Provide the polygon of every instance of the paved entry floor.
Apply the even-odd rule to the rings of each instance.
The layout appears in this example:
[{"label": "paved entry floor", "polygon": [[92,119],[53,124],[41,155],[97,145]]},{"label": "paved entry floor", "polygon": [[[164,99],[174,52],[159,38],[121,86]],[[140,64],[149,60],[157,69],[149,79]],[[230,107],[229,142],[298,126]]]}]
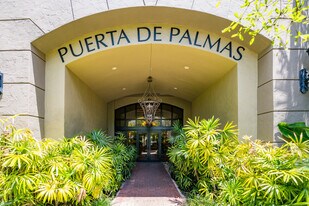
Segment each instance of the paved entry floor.
[{"label": "paved entry floor", "polygon": [[159,162],[137,162],[130,179],[126,181],[122,188],[119,192],[115,198],[112,203],[113,206],[176,206],[183,205],[184,200],[175,185],[171,178],[165,169],[163,163]]}]

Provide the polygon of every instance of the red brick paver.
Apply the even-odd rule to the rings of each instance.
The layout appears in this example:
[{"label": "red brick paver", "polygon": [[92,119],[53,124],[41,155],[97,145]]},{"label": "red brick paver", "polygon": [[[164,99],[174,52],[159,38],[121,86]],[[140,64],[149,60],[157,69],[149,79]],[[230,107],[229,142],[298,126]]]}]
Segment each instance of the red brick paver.
[{"label": "red brick paver", "polygon": [[143,206],[145,205],[150,206],[154,205],[159,206],[164,205],[168,206],[181,205],[184,200],[170,177],[166,171],[163,164],[160,162],[138,162],[133,170],[132,175],[130,179],[126,181],[124,185],[111,205],[118,206]]}]

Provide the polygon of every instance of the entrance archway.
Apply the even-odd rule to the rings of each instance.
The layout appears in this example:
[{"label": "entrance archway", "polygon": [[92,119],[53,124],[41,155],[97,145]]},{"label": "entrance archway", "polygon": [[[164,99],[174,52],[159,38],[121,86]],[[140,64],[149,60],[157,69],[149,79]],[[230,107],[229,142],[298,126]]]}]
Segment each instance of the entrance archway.
[{"label": "entrance archway", "polygon": [[[184,118],[198,116],[207,118],[213,115],[220,118],[223,122],[233,121],[239,125],[240,135],[247,134],[255,137],[257,132],[257,67],[258,53],[264,49],[265,44],[250,48],[244,43],[231,39],[220,31],[231,22],[215,16],[200,12],[170,8],[159,7],[151,8],[140,8],[136,7],[104,12],[78,20],[53,31],[32,43],[46,55],[45,136],[49,137],[60,138],[73,135],[94,128],[101,127],[108,130],[109,134],[114,134],[114,117],[113,110],[118,108],[115,103],[124,98],[130,98],[136,100],[139,95],[143,93],[146,78],[149,76],[149,67],[152,66],[156,90],[159,94],[171,99],[177,103],[176,99],[182,99],[190,106],[183,112],[189,115]],[[152,65],[149,65],[151,46],[153,46]],[[258,37],[256,41],[265,41],[262,37]],[[115,18],[124,15],[128,18]]]},{"label": "entrance archway", "polygon": [[123,133],[126,137],[126,143],[135,147],[136,147],[138,155],[138,160],[143,161],[163,161],[167,160],[167,150],[169,146],[169,141],[167,140],[171,137],[173,128],[171,127],[175,124],[183,125],[183,109],[175,106],[164,103],[161,104],[157,110],[155,120],[153,121],[151,126],[147,126],[143,115],[143,111],[139,104],[137,103],[122,107],[115,110],[115,133]]}]

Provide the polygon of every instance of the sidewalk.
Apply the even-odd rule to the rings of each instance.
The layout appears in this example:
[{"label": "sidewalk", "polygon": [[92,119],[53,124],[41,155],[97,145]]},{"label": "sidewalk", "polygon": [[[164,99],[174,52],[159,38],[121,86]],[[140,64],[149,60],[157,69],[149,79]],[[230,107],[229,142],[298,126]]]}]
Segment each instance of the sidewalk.
[{"label": "sidewalk", "polygon": [[130,179],[126,181],[122,189],[121,189],[112,203],[112,206],[178,206],[183,205],[184,200],[161,162],[137,162],[136,166],[133,170],[132,175]]}]

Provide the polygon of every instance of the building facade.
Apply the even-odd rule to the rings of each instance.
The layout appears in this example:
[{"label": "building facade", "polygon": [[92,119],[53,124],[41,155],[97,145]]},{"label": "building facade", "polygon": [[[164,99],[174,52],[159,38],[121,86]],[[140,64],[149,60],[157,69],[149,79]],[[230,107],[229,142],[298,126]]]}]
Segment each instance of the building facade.
[{"label": "building facade", "polygon": [[[230,34],[221,32],[234,18],[234,12],[239,9],[240,1],[222,1],[221,6],[216,8],[216,0],[96,0],[13,0],[7,1],[0,1],[0,70],[4,75],[3,93],[0,102],[0,115],[5,116],[20,114],[14,121],[20,127],[28,127],[34,131],[35,137],[61,138],[78,134],[97,128],[105,130],[113,136],[119,127],[138,138],[148,136],[159,139],[163,142],[165,133],[174,121],[173,115],[178,115],[177,108],[181,110],[181,121],[197,116],[208,118],[214,116],[220,118],[222,122],[232,121],[238,125],[240,135],[249,135],[263,140],[279,143],[277,124],[282,121],[292,122],[299,121],[309,122],[309,94],[300,94],[298,75],[300,69],[309,67],[309,58],[305,51],[309,44],[291,44],[287,50],[272,45],[266,37],[259,35],[252,46],[245,42],[230,38]],[[135,105],[145,90],[148,76],[152,76],[154,88],[166,106],[162,106],[158,124],[162,127],[158,134],[153,130],[145,132],[138,123],[139,108],[128,109],[130,105]],[[162,142],[160,150],[165,150]]]}]

